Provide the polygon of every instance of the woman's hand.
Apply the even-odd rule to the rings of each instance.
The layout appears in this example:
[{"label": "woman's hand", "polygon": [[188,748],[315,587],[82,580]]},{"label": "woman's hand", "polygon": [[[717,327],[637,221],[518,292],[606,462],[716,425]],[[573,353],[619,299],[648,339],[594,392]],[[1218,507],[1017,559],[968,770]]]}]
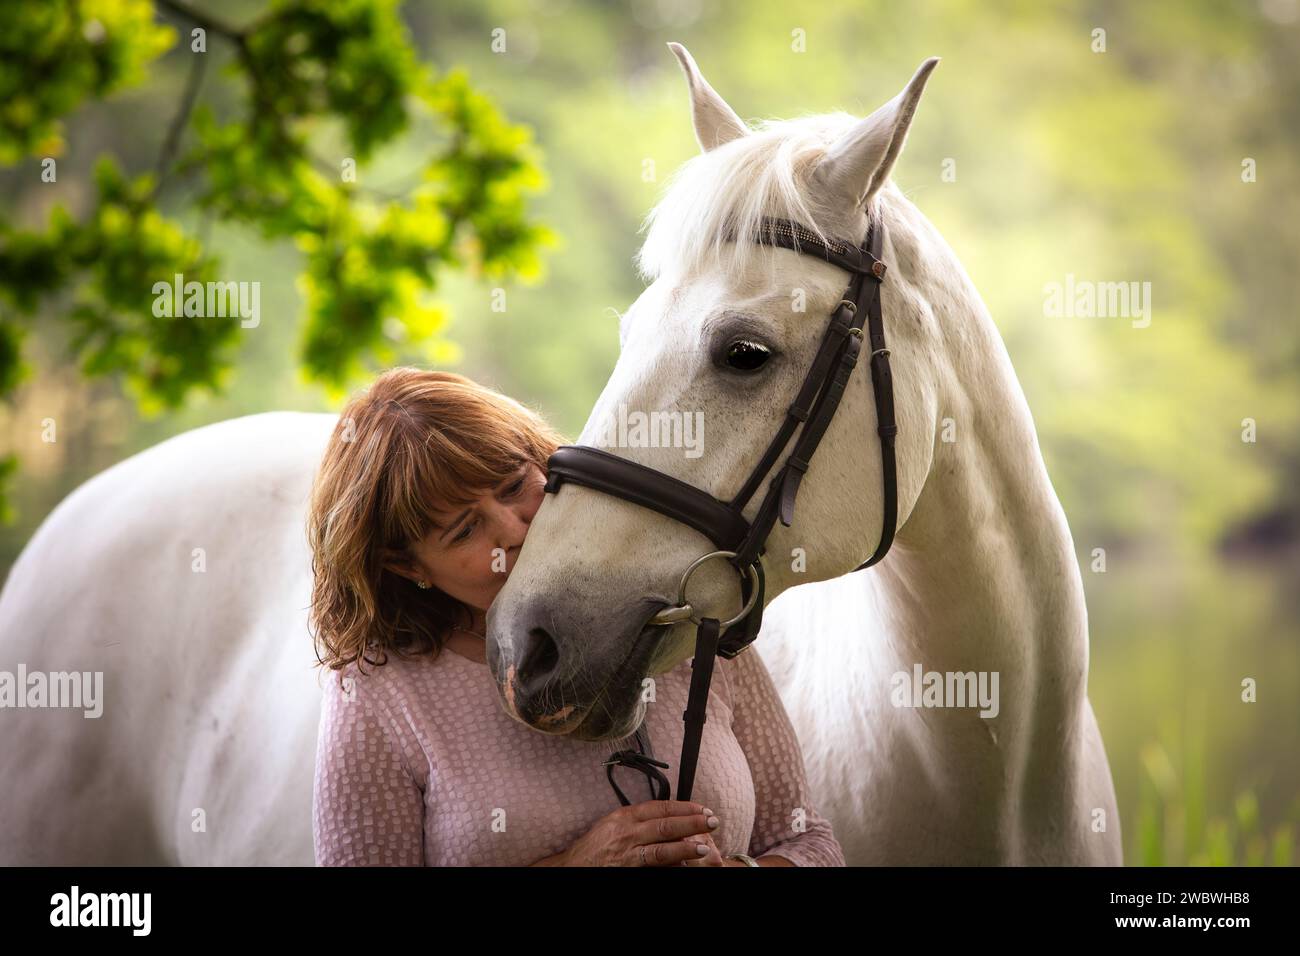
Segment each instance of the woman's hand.
[{"label": "woman's hand", "polygon": [[[684,861],[705,858],[700,852],[702,846],[710,853],[717,852],[708,835],[718,824],[717,818],[701,804],[681,801],[646,801],[620,808],[597,821],[595,825],[562,854],[565,866],[676,866]],[[687,840],[697,835],[705,835],[708,844]]]},{"label": "woman's hand", "polygon": [[722,857],[719,849],[710,834],[701,834],[685,837],[685,842],[691,842],[708,847],[709,851],[708,855],[695,859],[689,858],[678,865],[685,866],[725,866],[729,865]]}]

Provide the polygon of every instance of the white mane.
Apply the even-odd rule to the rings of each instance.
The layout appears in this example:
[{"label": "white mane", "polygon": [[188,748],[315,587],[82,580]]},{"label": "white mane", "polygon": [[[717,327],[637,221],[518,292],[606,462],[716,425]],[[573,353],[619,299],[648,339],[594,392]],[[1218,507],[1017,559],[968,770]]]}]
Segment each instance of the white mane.
[{"label": "white mane", "polygon": [[728,243],[727,234],[752,235],[764,215],[797,220],[825,238],[818,223],[826,211],[804,195],[806,173],[823,157],[828,147],[861,120],[845,112],[833,112],[783,120],[764,120],[748,134],[688,160],[674,173],[663,196],[641,226],[650,230],[634,261],[643,280],[650,282],[662,275],[683,275],[710,268],[731,276],[746,267],[757,248],[753,242]]}]

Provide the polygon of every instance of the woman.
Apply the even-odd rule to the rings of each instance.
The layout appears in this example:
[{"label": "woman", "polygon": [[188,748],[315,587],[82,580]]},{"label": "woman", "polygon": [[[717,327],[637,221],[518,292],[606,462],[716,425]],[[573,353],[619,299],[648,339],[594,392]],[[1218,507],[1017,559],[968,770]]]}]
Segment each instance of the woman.
[{"label": "woman", "polygon": [[[339,676],[326,682],[318,743],[314,808],[315,851],[320,865],[685,865],[736,866],[845,865],[829,824],[808,805],[804,764],[793,729],[763,663],[753,651],[717,662],[694,788],[701,802],[645,799],[619,808],[605,765],[612,749],[632,750],[632,739],[598,743],[539,733],[508,716],[486,666],[485,612],[505,582],[544,493],[546,460],[563,439],[523,405],[456,374],[397,367],[344,408],[313,487],[308,526],[315,577],[312,618],[320,661]],[[680,753],[690,661],[655,679],[645,723],[662,756]],[[634,769],[619,765],[609,771],[632,800],[654,791]]]}]

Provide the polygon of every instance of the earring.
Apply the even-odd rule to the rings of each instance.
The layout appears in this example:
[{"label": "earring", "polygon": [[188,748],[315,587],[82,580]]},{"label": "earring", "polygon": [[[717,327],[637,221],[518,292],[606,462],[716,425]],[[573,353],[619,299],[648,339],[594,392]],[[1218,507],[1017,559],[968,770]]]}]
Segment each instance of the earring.
[{"label": "earring", "polygon": [[428,582],[422,581],[418,581],[417,586],[422,589],[428,589],[430,586]]}]

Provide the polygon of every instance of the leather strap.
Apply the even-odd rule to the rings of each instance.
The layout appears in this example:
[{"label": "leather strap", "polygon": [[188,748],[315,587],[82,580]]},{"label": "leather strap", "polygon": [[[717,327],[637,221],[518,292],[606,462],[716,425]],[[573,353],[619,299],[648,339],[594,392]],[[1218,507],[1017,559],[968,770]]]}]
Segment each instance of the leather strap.
[{"label": "leather strap", "polygon": [[[765,600],[765,573],[762,561],[755,561],[753,565],[756,573],[758,593],[753,610],[746,618],[728,628],[723,634],[718,647],[718,656],[728,659],[734,658],[757,638],[761,625]],[[741,602],[748,602],[750,586],[748,574],[741,574],[742,591]]]},{"label": "leather strap", "polygon": [[882,534],[876,550],[870,558],[853,570],[861,570],[878,563],[890,549],[896,532],[897,514],[897,474],[895,440],[898,430],[896,422],[891,372],[880,299],[878,294],[869,299],[867,331],[871,350],[871,369],[878,424],[877,429],[881,447],[883,498]]},{"label": "leather strap", "polygon": [[717,650],[719,621],[713,618],[703,618],[697,630],[697,639],[687,708],[683,713],[685,728],[683,746],[678,775],[677,800],[689,801],[691,797],[703,727],[707,719],[706,712],[708,694]]},{"label": "leather strap", "polygon": [[634,733],[637,750],[626,749],[614,752],[605,762],[608,779],[622,805],[627,806],[631,803],[614,779],[613,768],[617,765],[626,766],[646,775],[650,788],[652,800],[666,800],[671,798],[671,786],[666,776],[658,768],[668,769],[671,764],[655,759],[647,727],[644,720]]},{"label": "leather strap", "polygon": [[[719,550],[734,551],[746,537],[750,526],[738,509],[714,498],[706,492],[663,473],[599,449],[585,446],[561,446],[549,457],[545,492],[554,494],[566,480],[636,503],[688,525],[708,537]],[[732,659],[756,639],[760,630],[765,593],[765,575],[762,561],[754,560],[759,593],[753,613],[725,630],[718,654],[726,659]],[[741,605],[749,601],[750,591],[749,575],[742,574]]]},{"label": "leather strap", "polygon": [[[718,619],[704,618],[697,630],[697,641],[687,706],[682,716],[685,724],[682,753],[679,765],[677,800],[690,801],[692,792],[704,725],[707,721],[707,701],[716,654],[719,654]],[[613,765],[627,766],[646,775],[650,783],[653,800],[672,800],[672,789],[667,779],[657,768],[668,768],[669,764],[655,759],[647,727],[644,720],[635,733],[638,751],[626,750],[616,751],[606,762],[608,779],[623,806],[630,805],[630,801],[615,781],[613,775]]]},{"label": "leather strap", "polygon": [[742,513],[704,491],[666,474],[597,448],[571,445],[559,447],[548,459],[545,492],[554,493],[565,480],[589,487],[656,511],[697,530],[722,550],[734,550],[750,528]]},{"label": "leather strap", "polygon": [[[800,253],[810,246],[828,259],[854,272],[844,300],[833,317],[813,366],[774,441],[742,491],[751,492],[779,455],[806,410],[804,426],[789,457],[774,478],[734,562],[741,567],[761,554],[777,516],[787,528],[792,523],[798,488],[836,411],[859,357],[864,330],[872,348],[872,374],[882,452],[883,514],[881,539],[872,557],[854,571],[878,562],[892,545],[897,515],[896,466],[893,441],[897,431],[879,291],[886,269],[879,257],[883,246],[883,228],[873,222],[863,243],[861,260],[857,266],[836,261],[844,257],[801,227],[772,233],[769,240]],[[815,389],[816,405],[807,410],[807,402]],[[812,375],[820,364],[821,375]],[[835,352],[827,354],[832,343]]]},{"label": "leather strap", "polygon": [[852,326],[853,303],[844,299],[833,314],[813,362],[796,397],[780,427],[747,480],[730,503],[732,507],[743,510],[761,481],[771,469],[800,423],[808,420],[812,412],[812,404],[825,378],[828,369],[840,344]]},{"label": "leather strap", "polygon": [[[884,265],[879,258],[879,245],[872,249],[868,241],[864,241],[861,246],[835,237],[820,237],[810,229],[794,221],[772,217],[762,217],[754,241],[766,244],[779,245],[801,254],[815,255],[852,273],[859,274],[874,274],[878,278],[884,278]],[[869,224],[868,237],[875,226],[874,222]]]}]

